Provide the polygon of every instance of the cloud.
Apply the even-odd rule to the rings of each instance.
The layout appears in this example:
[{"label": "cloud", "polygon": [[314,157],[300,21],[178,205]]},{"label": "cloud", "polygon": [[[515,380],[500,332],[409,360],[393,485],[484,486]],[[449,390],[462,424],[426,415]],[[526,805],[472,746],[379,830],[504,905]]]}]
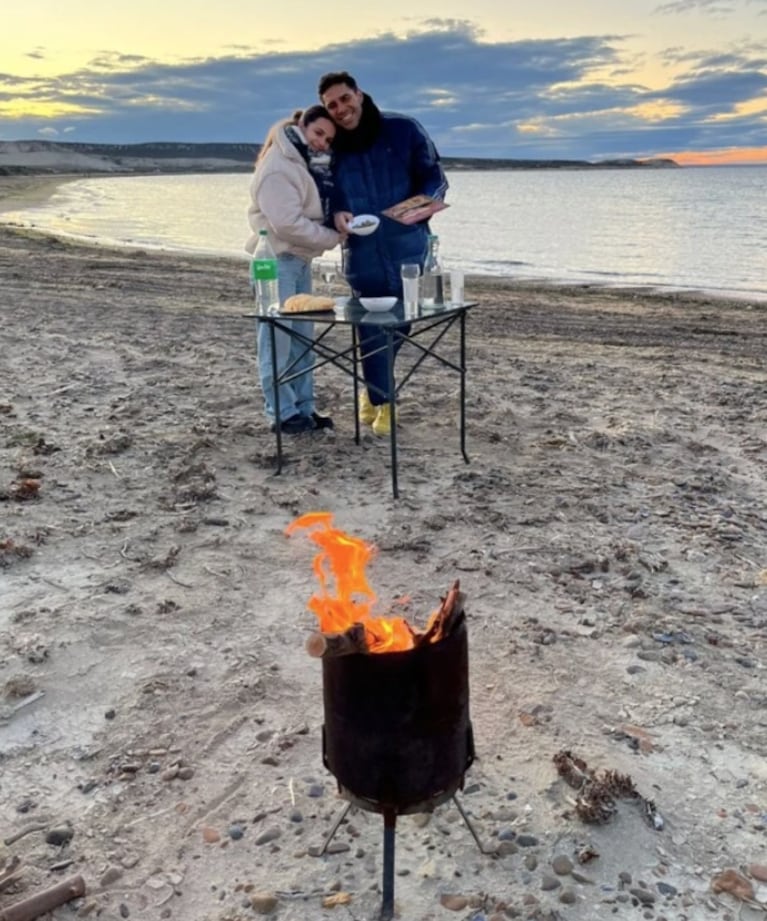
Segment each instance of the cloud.
[{"label": "cloud", "polygon": [[[651,90],[632,78],[635,59],[624,36],[612,34],[489,43],[473,23],[441,18],[401,36],[389,33],[309,51],[272,50],[256,53],[240,46],[224,56],[170,63],[104,51],[79,70],[51,78],[24,79],[0,74],[0,137],[21,139],[52,131],[66,132],[72,140],[114,143],[153,141],[260,142],[271,124],[301,106],[315,102],[319,75],[332,70],[349,70],[382,108],[406,112],[423,122],[443,155],[469,156],[601,159],[622,156],[651,156],[659,150],[728,146],[739,131],[745,145],[766,145],[764,112],[754,103],[767,93],[766,44],[757,42],[724,51],[694,54],[679,48],[667,48],[662,55],[678,75],[665,88]],[[709,7],[707,0],[689,0]]]},{"label": "cloud", "polygon": [[[719,17],[733,15],[742,4],[742,0],[671,0],[671,2],[662,4],[656,8],[655,12],[663,14],[678,14],[701,13]],[[746,0],[747,4],[762,5],[767,5],[767,0]]]}]

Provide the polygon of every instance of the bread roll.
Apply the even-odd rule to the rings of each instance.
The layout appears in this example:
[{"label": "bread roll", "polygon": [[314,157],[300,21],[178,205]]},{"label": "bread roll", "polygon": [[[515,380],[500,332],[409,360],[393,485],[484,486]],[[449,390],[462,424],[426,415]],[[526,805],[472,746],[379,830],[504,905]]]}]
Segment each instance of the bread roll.
[{"label": "bread roll", "polygon": [[332,298],[324,296],[317,296],[309,294],[296,294],[287,298],[282,306],[281,312],[286,313],[292,313],[315,312],[332,310],[335,306],[335,302]]}]

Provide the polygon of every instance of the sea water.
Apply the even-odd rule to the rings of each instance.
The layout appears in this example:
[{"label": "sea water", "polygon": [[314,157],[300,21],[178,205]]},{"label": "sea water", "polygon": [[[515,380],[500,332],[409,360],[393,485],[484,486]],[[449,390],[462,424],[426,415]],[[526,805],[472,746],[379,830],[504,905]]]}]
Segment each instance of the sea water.
[{"label": "sea water", "polygon": [[[432,218],[431,227],[440,237],[444,268],[511,279],[671,290],[695,290],[759,301],[767,300],[767,250],[762,243],[767,220],[767,166],[752,167],[499,170],[495,171],[449,171],[448,208]],[[22,225],[97,243],[247,258],[243,248],[248,235],[249,173],[102,177],[63,182],[46,202],[20,210],[0,212],[0,222]]]}]

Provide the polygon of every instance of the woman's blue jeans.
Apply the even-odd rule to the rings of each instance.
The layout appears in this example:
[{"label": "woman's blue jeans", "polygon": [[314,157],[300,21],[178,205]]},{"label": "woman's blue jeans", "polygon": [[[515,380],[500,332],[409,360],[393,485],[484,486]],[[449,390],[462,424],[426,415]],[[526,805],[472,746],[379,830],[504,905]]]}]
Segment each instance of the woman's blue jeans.
[{"label": "woman's blue jeans", "polygon": [[[274,329],[277,375],[281,375],[289,368],[292,375],[304,369],[304,374],[290,381],[279,385],[280,423],[296,415],[310,416],[315,411],[313,370],[313,354],[307,347],[280,329]],[[311,263],[290,254],[283,254],[278,257],[278,284],[280,303],[294,294],[312,293]],[[271,423],[275,423],[275,401],[271,336],[269,324],[258,322],[257,327],[257,340],[259,375],[264,397],[266,415]],[[301,333],[308,337],[313,335],[313,324],[302,320],[298,326]],[[283,326],[292,328],[295,322],[284,316],[280,321]]]}]

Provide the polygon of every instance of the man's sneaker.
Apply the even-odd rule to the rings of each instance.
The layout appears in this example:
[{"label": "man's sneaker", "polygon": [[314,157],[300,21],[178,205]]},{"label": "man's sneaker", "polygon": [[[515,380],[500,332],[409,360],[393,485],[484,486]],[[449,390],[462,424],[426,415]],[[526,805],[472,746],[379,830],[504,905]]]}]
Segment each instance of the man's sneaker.
[{"label": "man's sneaker", "polygon": [[364,388],[359,391],[358,406],[358,418],[361,423],[366,424],[372,424],[376,418],[378,408],[371,403],[367,390]]},{"label": "man's sneaker", "polygon": [[378,436],[385,436],[391,434],[391,407],[387,402],[377,407],[377,412],[374,420],[372,424],[372,431]]},{"label": "man's sneaker", "polygon": [[326,429],[334,429],[334,424],[333,419],[329,416],[324,416],[316,412],[312,412],[311,417],[314,423],[314,427],[319,430]]},{"label": "man's sneaker", "polygon": [[[283,420],[280,424],[280,430],[283,434],[294,435],[312,431],[317,427],[313,418],[297,414]],[[276,432],[276,425],[274,422],[271,426],[271,432]]]}]

